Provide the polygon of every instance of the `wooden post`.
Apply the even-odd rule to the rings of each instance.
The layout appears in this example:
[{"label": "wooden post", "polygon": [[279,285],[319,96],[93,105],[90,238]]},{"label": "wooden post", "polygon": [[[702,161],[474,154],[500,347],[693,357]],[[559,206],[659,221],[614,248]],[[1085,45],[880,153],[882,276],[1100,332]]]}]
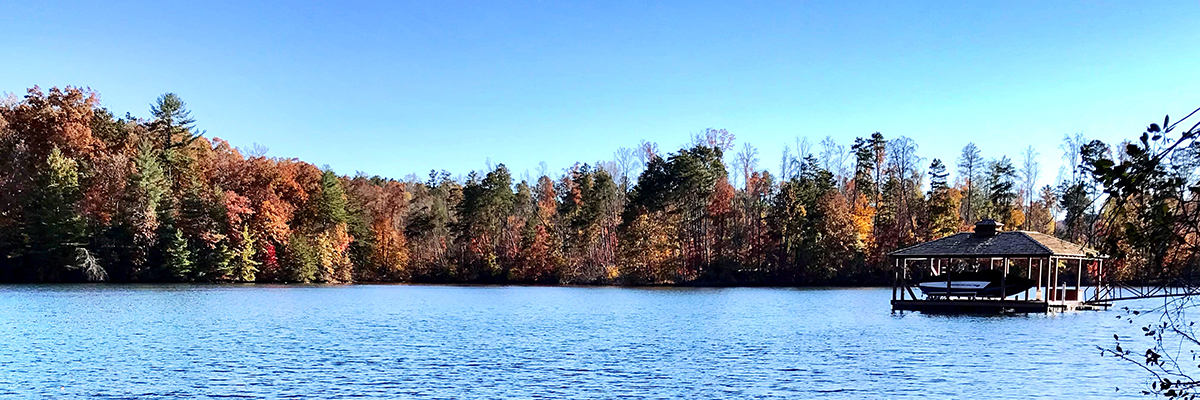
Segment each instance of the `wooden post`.
[{"label": "wooden post", "polygon": [[1042,300],[1043,295],[1043,291],[1042,287],[1043,283],[1043,261],[1040,257],[1038,265],[1039,265],[1036,290],[1035,297],[1036,300]]},{"label": "wooden post", "polygon": [[1053,281],[1053,289],[1054,293],[1052,297],[1057,300],[1061,301],[1061,296],[1059,293],[1059,278],[1060,274],[1059,267],[1059,260],[1055,258],[1051,258],[1050,262],[1052,266],[1054,276]]},{"label": "wooden post", "polygon": [[1002,259],[1003,271],[1002,269],[1001,288],[1001,300],[1005,299],[1007,295],[1006,286],[1006,278],[1008,271],[1008,258],[1006,257]]},{"label": "wooden post", "polygon": [[[1062,287],[1061,292],[1061,297],[1058,299],[1065,302],[1065,299],[1069,282],[1066,280],[1070,277],[1066,278],[1060,278],[1060,283]],[[1059,260],[1062,264],[1062,269],[1067,270],[1069,266],[1067,261],[1061,259]],[[1070,272],[1068,271],[1060,271],[1060,276],[1064,272]]]},{"label": "wooden post", "polygon": [[[1032,276],[1032,258],[1028,256],[1027,261],[1027,271],[1026,278],[1028,278]],[[1029,299],[1029,292],[1027,289],[1025,292],[1024,298],[1027,302]]]},{"label": "wooden post", "polygon": [[946,288],[944,294],[947,300],[948,299],[950,298],[952,283],[952,279],[950,273],[952,271],[946,271],[945,275],[944,275],[946,282]]},{"label": "wooden post", "polygon": [[1082,302],[1084,299],[1084,259],[1080,258],[1075,265],[1075,302]]},{"label": "wooden post", "polygon": [[1053,256],[1048,260],[1051,266],[1049,271],[1052,277],[1051,280],[1051,286],[1050,299],[1058,299],[1058,286],[1058,265],[1057,261]]},{"label": "wooden post", "polygon": [[1044,259],[1039,259],[1039,300],[1047,301],[1049,296],[1048,292],[1049,282],[1050,281],[1049,272],[1047,265],[1049,261],[1049,257]]},{"label": "wooden post", "polygon": [[903,269],[905,272],[905,283],[904,288],[908,293],[909,298],[912,300],[917,300],[917,296],[916,296],[907,280],[907,264],[908,263],[904,262]]},{"label": "wooden post", "polygon": [[897,288],[899,284],[899,275],[898,271],[893,271],[894,273],[894,278],[892,290],[892,299],[893,301],[897,300]]},{"label": "wooden post", "polygon": [[1064,301],[1065,295],[1065,282],[1061,278],[1063,265],[1060,265],[1060,263],[1065,265],[1065,263],[1062,263],[1062,259],[1060,257],[1054,261],[1055,269],[1055,280],[1056,298],[1060,303]]}]

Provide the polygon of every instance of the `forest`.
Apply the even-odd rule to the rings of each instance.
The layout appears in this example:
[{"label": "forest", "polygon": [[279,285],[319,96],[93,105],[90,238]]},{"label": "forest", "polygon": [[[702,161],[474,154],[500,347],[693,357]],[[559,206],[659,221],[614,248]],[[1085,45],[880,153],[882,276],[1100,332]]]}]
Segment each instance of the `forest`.
[{"label": "forest", "polygon": [[[870,285],[890,282],[887,252],[968,229],[977,220],[991,217],[1010,229],[1034,230],[1113,251],[1139,248],[1122,239],[1138,228],[1130,222],[1137,205],[1107,202],[1113,166],[1131,159],[1137,143],[1123,143],[1116,150],[1078,134],[1065,135],[1059,149],[1066,165],[1052,185],[1037,186],[1042,174],[1033,146],[1016,156],[985,157],[982,150],[968,142],[954,160],[922,158],[913,139],[872,133],[841,145],[830,136],[814,144],[803,138],[783,150],[774,176],[756,149],[723,129],[706,129],[691,136],[689,146],[666,152],[650,141],[616,149],[612,159],[574,165],[553,173],[545,167],[519,180],[502,164],[461,176],[431,170],[426,178],[394,179],[358,173],[351,177],[292,158],[268,157],[263,147],[239,148],[199,130],[181,98],[168,92],[153,102],[145,119],[104,109],[90,88],[30,88],[24,96],[0,100],[0,278],[9,282],[235,282],[318,283],[383,282],[646,285]],[[1130,274],[1196,260],[1129,251],[1118,266]],[[1196,162],[1182,167],[1175,189],[1195,184]],[[1195,234],[1168,231],[1185,247],[1194,249]],[[1195,159],[1197,145],[1176,149]],[[1195,191],[1184,195],[1194,209]]]}]

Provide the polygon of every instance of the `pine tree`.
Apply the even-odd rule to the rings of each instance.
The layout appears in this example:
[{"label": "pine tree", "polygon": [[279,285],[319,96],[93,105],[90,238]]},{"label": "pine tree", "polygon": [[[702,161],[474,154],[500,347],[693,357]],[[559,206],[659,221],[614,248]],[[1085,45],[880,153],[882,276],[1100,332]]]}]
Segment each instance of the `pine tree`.
[{"label": "pine tree", "polygon": [[987,181],[987,190],[990,213],[990,217],[1002,222],[1011,229],[1019,227],[1024,221],[1024,216],[1017,206],[1017,195],[1015,191],[1016,171],[1009,157],[1002,157],[1001,159],[991,162],[989,166],[989,173]]},{"label": "pine tree", "polygon": [[162,258],[158,279],[169,281],[190,281],[194,266],[193,256],[182,231],[174,227],[172,222],[164,223],[160,234],[162,238],[161,244]]},{"label": "pine tree", "polygon": [[195,131],[195,119],[190,116],[190,111],[186,109],[186,104],[176,93],[165,93],[158,98],[155,103],[151,105],[151,113],[154,118],[150,124],[150,131],[157,135],[161,148],[161,164],[164,168],[168,179],[174,179],[174,166],[177,161],[175,149],[185,147],[199,139],[204,133]]},{"label": "pine tree", "polygon": [[301,235],[295,234],[289,239],[285,252],[284,264],[280,266],[283,269],[282,280],[295,283],[307,283],[312,282],[316,279],[319,267],[319,255],[309,239]]},{"label": "pine tree", "polygon": [[85,247],[85,222],[76,209],[76,204],[82,197],[79,184],[79,168],[76,161],[65,156],[56,146],[50,152],[42,169],[37,174],[35,184],[25,203],[25,219],[22,228],[26,241],[24,258],[36,273],[34,279],[54,281],[61,279],[66,266],[75,264],[76,248]]},{"label": "pine tree", "polygon": [[347,207],[346,195],[339,178],[333,171],[327,169],[322,172],[320,180],[320,190],[314,200],[315,209],[314,214],[317,224],[323,229],[327,229],[339,224],[346,223],[349,218]]},{"label": "pine tree", "polygon": [[944,163],[939,159],[934,159],[929,168],[931,187],[929,195],[930,233],[935,239],[957,232],[962,223],[958,212],[959,202],[954,193],[954,189],[949,186],[948,179],[949,174]]},{"label": "pine tree", "polygon": [[128,262],[131,268],[124,274],[126,279],[135,279],[147,272],[148,264],[158,241],[159,218],[169,187],[157,153],[149,143],[142,143],[132,161],[133,170],[127,178],[126,193],[119,214],[122,228],[128,235]]}]

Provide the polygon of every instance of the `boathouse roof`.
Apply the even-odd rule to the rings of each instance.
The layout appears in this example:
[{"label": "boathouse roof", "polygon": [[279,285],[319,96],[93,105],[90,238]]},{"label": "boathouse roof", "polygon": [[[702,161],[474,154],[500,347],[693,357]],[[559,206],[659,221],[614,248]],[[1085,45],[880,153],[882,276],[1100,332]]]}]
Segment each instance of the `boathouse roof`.
[{"label": "boathouse roof", "polygon": [[1098,257],[1098,251],[1039,232],[1025,231],[1000,231],[1001,224],[993,220],[984,220],[976,223],[975,232],[964,232],[905,248],[889,253],[892,257],[907,258],[926,258],[931,257],[954,258],[985,258],[1004,257],[1013,258],[1036,257]]}]

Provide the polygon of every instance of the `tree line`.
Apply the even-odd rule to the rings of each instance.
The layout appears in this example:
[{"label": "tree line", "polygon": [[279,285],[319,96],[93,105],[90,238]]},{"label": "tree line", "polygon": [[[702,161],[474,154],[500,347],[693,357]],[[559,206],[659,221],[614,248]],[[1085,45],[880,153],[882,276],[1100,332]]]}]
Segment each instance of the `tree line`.
[{"label": "tree line", "polygon": [[43,89],[34,86],[21,98],[10,96],[0,107],[0,280],[31,282],[88,281],[147,282],[202,281],[229,282],[473,282],[480,283],[768,285],[876,284],[889,281],[887,252],[968,229],[975,220],[992,217],[1011,229],[1035,230],[1094,245],[1105,241],[1103,188],[1092,175],[1099,148],[1079,135],[1065,137],[1062,147],[1066,166],[1056,186],[1038,186],[1041,171],[1031,146],[1016,163],[1007,157],[989,159],[972,143],[952,162],[919,157],[917,142],[905,137],[887,139],[879,132],[856,139],[847,147],[828,137],[814,146],[803,138],[783,151],[777,176],[761,167],[759,151],[745,142],[735,151],[735,136],[726,130],[705,129],[675,152],[662,152],[650,141],[617,150],[612,160],[574,165],[553,175],[543,166],[537,175],[517,180],[503,164],[457,178],[445,171],[400,180],[362,174],[344,176],[296,159],[267,157],[264,148],[239,149],[198,129],[182,98],[165,93],[152,104],[149,117],[117,116],[100,105],[95,91],[74,87]]}]

